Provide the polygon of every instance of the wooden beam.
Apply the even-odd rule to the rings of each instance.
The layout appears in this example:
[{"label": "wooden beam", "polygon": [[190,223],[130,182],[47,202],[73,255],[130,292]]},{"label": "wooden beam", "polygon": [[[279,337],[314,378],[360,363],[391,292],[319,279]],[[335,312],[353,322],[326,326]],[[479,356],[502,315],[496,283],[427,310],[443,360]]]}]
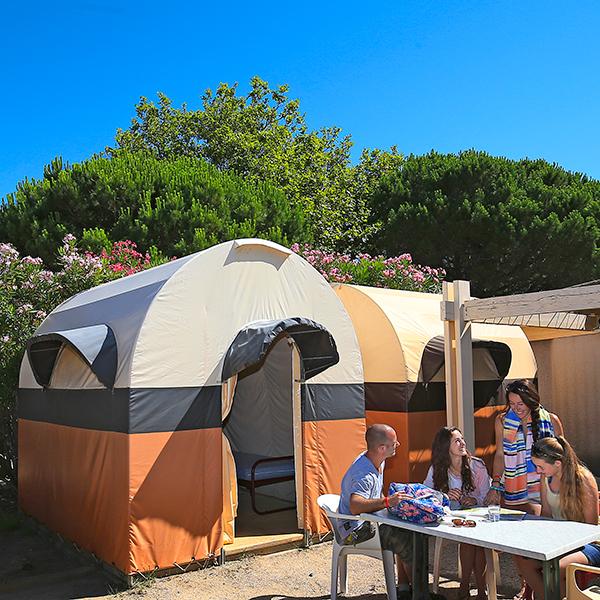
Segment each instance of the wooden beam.
[{"label": "wooden beam", "polygon": [[600,285],[585,286],[566,288],[548,291],[471,300],[466,301],[464,307],[464,316],[467,321],[477,321],[489,318],[504,317],[561,312],[572,312],[583,311],[600,315]]},{"label": "wooden beam", "polygon": [[476,322],[506,325],[512,325],[542,328],[548,328],[563,329],[575,331],[583,331],[587,329],[595,329],[598,324],[598,318],[587,315],[570,312],[556,312],[550,313],[504,317],[498,317],[479,320]]}]

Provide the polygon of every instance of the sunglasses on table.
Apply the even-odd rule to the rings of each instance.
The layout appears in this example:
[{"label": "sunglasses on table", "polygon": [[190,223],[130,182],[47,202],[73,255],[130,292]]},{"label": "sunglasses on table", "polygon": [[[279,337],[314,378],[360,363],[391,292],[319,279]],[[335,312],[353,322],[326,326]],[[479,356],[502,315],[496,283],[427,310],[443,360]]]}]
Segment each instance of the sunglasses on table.
[{"label": "sunglasses on table", "polygon": [[474,527],[477,525],[475,520],[456,518],[451,520],[453,521],[452,522],[455,527]]}]

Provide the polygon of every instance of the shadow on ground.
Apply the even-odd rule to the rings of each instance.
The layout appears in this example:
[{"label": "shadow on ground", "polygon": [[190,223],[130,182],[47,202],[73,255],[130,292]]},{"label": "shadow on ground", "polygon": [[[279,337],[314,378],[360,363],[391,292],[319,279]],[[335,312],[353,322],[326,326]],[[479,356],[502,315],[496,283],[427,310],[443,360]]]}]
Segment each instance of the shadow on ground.
[{"label": "shadow on ground", "polygon": [[0,509],[0,598],[11,598],[11,600],[58,600],[99,597],[118,592],[121,588],[110,580],[105,572],[100,567],[90,563],[89,559],[79,558],[75,553],[63,548],[54,540],[36,531],[13,510]]}]

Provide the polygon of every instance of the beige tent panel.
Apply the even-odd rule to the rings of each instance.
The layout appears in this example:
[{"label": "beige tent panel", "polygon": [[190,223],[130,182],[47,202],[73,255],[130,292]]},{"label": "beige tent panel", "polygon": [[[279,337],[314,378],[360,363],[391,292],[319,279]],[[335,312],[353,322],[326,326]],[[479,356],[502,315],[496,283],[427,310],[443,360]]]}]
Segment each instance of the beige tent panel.
[{"label": "beige tent panel", "polygon": [[19,380],[19,388],[32,389],[42,389],[41,385],[37,383],[32,370],[31,365],[28,359],[27,353],[25,353],[21,362]]},{"label": "beige tent panel", "polygon": [[532,346],[539,364],[538,383],[541,400],[547,408],[558,415],[562,421],[567,439],[573,444],[578,455],[594,473],[600,473],[600,447],[595,436],[590,433],[600,428],[600,411],[598,407],[598,392],[600,388],[600,371],[598,367],[600,360],[600,331],[588,335],[570,336],[547,340],[533,341]]},{"label": "beige tent panel", "polygon": [[151,304],[139,334],[133,357],[131,387],[172,387],[220,385],[224,354],[237,334],[246,325],[257,321],[297,316],[311,319],[323,325],[335,339],[340,357],[339,363],[313,378],[311,383],[362,383],[361,355],[354,330],[341,302],[321,275],[302,258],[275,244],[252,240],[245,244],[225,243],[200,253],[178,270],[164,285]]},{"label": "beige tent panel", "polygon": [[[370,289],[357,286],[335,284],[333,287],[352,319],[356,334],[360,341],[365,381],[374,382],[407,381],[406,365],[403,354],[403,350],[389,317],[383,309],[371,299],[370,295],[364,291]],[[360,318],[353,318],[353,315],[360,315]]]},{"label": "beige tent panel", "polygon": [[61,349],[57,357],[49,387],[60,389],[103,389],[105,387],[98,379],[89,366],[73,348],[70,344],[64,344]]},{"label": "beige tent panel", "polygon": [[[440,316],[440,305],[443,295],[361,286],[351,286],[343,284],[334,286],[335,291],[345,304],[357,331],[363,355],[365,382],[418,382],[424,348],[432,338],[444,335],[443,321]],[[472,324],[472,339],[499,341],[510,347],[512,354],[511,368],[506,378],[511,379],[536,376],[536,362],[527,338],[518,326],[483,324]],[[474,368],[481,371],[482,379],[489,379],[488,369],[482,364]],[[443,375],[438,375],[437,379],[443,380]],[[357,295],[363,295],[359,301]]]}]

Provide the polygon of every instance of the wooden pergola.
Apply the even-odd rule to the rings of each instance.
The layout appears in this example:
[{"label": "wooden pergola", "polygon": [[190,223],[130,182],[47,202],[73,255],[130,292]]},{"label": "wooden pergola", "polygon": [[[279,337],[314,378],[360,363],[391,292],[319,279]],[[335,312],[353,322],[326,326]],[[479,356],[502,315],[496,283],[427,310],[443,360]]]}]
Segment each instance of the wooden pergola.
[{"label": "wooden pergola", "polygon": [[472,322],[480,322],[588,331],[598,329],[600,320],[600,286],[597,282],[555,290],[481,299],[471,298],[469,281],[443,282],[443,299],[441,305],[441,317],[444,322],[444,340],[447,422],[449,426],[457,426],[462,430],[468,446],[472,451],[475,447],[472,345],[471,326]]}]

